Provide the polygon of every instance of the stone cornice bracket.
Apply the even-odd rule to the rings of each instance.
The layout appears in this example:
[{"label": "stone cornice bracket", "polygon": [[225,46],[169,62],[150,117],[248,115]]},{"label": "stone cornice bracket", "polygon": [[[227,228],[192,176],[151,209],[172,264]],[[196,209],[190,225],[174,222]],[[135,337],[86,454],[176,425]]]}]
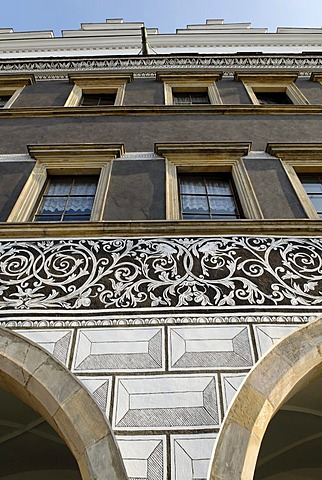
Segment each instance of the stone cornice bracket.
[{"label": "stone cornice bracket", "polygon": [[196,161],[200,160],[201,157],[209,157],[209,155],[218,159],[223,159],[226,166],[228,160],[238,160],[242,157],[248,155],[251,149],[251,142],[195,142],[193,143],[169,143],[165,144],[159,143],[155,143],[155,153],[158,155],[163,156],[171,160],[181,161],[187,164],[192,162],[195,166]]},{"label": "stone cornice bracket", "polygon": [[75,159],[77,165],[82,158],[86,160],[92,158],[96,160],[100,158],[105,159],[107,158],[112,159],[120,157],[125,153],[124,144],[55,144],[48,145],[27,145],[29,155],[39,161],[45,162],[48,159],[57,158],[57,161],[65,161],[67,157],[69,162],[67,166],[70,166],[70,160]]},{"label": "stone cornice bracket", "polygon": [[301,166],[304,160],[308,166],[312,163],[316,163],[318,164],[322,162],[322,143],[300,143],[296,144],[282,143],[268,143],[267,145],[266,152],[271,155],[282,159],[283,161],[290,162],[295,166],[298,162]]}]

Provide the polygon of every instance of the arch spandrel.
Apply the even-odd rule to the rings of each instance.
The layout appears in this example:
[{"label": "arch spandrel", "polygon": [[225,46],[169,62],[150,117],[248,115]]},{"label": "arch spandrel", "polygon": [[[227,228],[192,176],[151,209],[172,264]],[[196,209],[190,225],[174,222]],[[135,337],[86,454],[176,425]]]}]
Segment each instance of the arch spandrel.
[{"label": "arch spandrel", "polygon": [[54,428],[63,439],[77,461],[83,480],[114,480],[126,480],[127,478],[122,460],[112,432],[107,419],[84,387],[64,366],[39,346],[16,333],[0,327],[0,386],[10,391],[42,415],[47,422]]},{"label": "arch spandrel", "polygon": [[217,441],[208,476],[210,480],[252,480],[261,443],[270,420],[285,401],[296,392],[322,375],[322,316],[313,322],[307,324],[290,334],[269,350],[255,366],[246,378],[228,412]]}]

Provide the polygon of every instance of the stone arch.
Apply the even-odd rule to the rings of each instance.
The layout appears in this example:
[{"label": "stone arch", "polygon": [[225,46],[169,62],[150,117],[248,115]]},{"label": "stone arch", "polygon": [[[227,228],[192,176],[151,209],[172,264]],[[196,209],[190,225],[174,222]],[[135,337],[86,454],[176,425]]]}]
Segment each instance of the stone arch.
[{"label": "stone arch", "polygon": [[228,411],[218,438],[210,467],[209,480],[252,480],[261,443],[269,422],[280,407],[295,393],[322,375],[322,316],[313,322],[305,325],[283,339],[265,354],[263,358],[257,363],[246,378],[240,390]]},{"label": "stone arch", "polygon": [[0,386],[10,391],[34,409],[54,428],[64,441],[76,459],[83,480],[123,480],[127,478],[122,460],[113,434],[106,418],[90,395],[76,378],[60,363],[42,348],[16,333],[0,327]]}]

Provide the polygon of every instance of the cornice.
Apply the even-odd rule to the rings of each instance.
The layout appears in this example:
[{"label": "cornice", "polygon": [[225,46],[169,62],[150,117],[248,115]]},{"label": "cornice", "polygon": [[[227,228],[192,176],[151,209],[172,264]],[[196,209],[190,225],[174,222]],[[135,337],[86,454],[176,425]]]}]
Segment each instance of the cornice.
[{"label": "cornice", "polygon": [[232,75],[237,71],[244,72],[272,70],[281,71],[297,72],[302,76],[309,76],[314,70],[321,73],[322,67],[322,47],[321,53],[303,54],[256,54],[252,53],[216,55],[153,55],[145,57],[137,55],[129,56],[106,56],[76,57],[59,57],[28,59],[0,59],[0,74],[6,73],[17,74],[33,73],[37,79],[68,79],[68,73],[96,71],[101,72],[132,72],[137,76],[155,75],[156,72],[182,70],[191,71],[216,70],[226,76]]},{"label": "cornice", "polygon": [[0,238],[4,239],[27,238],[79,238],[102,237],[165,236],[183,236],[187,235],[196,236],[221,235],[247,235],[302,236],[309,237],[322,235],[322,221],[305,219],[279,220],[252,220],[244,219],[231,221],[185,221],[181,220],[175,221],[158,220],[144,221],[114,221],[71,223],[0,223]]},{"label": "cornice", "polygon": [[322,105],[255,105],[251,104],[243,105],[221,105],[195,105],[191,106],[163,105],[141,106],[140,105],[126,106],[86,107],[44,107],[16,108],[0,109],[0,118],[31,118],[76,117],[133,116],[190,115],[270,115],[318,115],[322,114]]}]

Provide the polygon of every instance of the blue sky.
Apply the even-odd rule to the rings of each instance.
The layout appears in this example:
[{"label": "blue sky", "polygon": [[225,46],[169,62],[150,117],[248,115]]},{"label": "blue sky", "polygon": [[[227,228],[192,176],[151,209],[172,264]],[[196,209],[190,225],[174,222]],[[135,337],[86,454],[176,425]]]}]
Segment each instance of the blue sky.
[{"label": "blue sky", "polygon": [[105,22],[106,18],[122,18],[126,21],[144,21],[147,27],[158,27],[161,33],[172,33],[177,28],[185,28],[187,24],[204,23],[206,18],[223,18],[227,22],[251,22],[253,27],[268,27],[270,32],[274,32],[278,26],[322,27],[322,0],[176,0],[8,0],[2,0],[3,4],[1,10],[0,27],[4,28],[11,27],[16,31],[45,30],[54,30],[55,35],[60,35],[61,30],[67,30],[78,29],[81,22]]}]

